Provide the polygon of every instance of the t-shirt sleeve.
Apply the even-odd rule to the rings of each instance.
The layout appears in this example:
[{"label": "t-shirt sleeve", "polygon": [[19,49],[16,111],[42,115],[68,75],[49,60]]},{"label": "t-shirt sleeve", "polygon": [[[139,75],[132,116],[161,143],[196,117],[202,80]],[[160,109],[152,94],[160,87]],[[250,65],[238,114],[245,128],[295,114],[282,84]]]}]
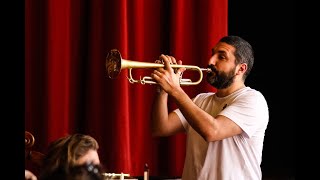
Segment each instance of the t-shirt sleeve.
[{"label": "t-shirt sleeve", "polygon": [[251,91],[250,93],[246,93],[236,98],[232,103],[219,113],[219,115],[222,115],[227,117],[233,121],[242,128],[246,136],[250,138],[259,128],[265,127],[265,125],[268,121],[269,116],[268,115],[268,109],[266,101],[264,97],[260,92],[256,91]]},{"label": "t-shirt sleeve", "polygon": [[179,117],[182,124],[185,130],[188,130],[188,127],[189,125],[185,118],[180,110],[181,109],[176,109],[172,112],[175,112],[178,116]]},{"label": "t-shirt sleeve", "polygon": [[[185,118],[182,113],[179,109],[176,109],[172,112],[175,112],[178,116],[180,119],[180,120],[186,131],[188,131],[189,127],[189,124]],[[196,103],[197,104],[198,102],[202,102],[204,99],[213,94],[214,93],[201,93],[199,94],[193,98],[192,97],[192,101]]]}]

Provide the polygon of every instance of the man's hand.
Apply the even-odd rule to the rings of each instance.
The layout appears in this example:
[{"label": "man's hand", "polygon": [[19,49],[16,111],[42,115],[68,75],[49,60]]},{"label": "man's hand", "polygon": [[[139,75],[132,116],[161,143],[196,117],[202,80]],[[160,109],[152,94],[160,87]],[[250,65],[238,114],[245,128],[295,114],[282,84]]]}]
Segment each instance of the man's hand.
[{"label": "man's hand", "polygon": [[[180,80],[182,77],[183,72],[187,69],[185,68],[173,69],[171,66],[171,64],[177,64],[177,63],[176,59],[172,56],[164,55],[162,54],[159,58],[159,60],[163,62],[164,66],[163,68],[157,68],[151,75],[151,76],[161,87],[164,90],[168,93],[171,94],[179,89],[180,89]],[[178,64],[181,65],[182,63],[181,59],[180,61],[179,59]],[[158,62],[159,64],[159,61],[155,61]]]}]

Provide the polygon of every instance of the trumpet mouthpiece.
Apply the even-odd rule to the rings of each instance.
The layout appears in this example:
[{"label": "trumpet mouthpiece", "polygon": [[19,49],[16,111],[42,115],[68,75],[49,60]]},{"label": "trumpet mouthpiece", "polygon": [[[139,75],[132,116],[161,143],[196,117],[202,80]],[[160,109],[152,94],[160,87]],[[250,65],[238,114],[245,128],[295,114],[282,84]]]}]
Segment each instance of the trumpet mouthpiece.
[{"label": "trumpet mouthpiece", "polygon": [[203,71],[207,72],[211,72],[213,71],[209,68],[200,68],[202,72]]}]

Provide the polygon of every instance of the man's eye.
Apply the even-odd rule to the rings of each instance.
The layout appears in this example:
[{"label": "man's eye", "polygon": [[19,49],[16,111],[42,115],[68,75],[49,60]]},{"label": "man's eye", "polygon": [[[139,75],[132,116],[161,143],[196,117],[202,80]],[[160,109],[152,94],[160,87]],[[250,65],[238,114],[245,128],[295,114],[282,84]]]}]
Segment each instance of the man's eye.
[{"label": "man's eye", "polygon": [[223,55],[219,55],[219,59],[222,59],[220,60],[225,59],[225,56]]}]

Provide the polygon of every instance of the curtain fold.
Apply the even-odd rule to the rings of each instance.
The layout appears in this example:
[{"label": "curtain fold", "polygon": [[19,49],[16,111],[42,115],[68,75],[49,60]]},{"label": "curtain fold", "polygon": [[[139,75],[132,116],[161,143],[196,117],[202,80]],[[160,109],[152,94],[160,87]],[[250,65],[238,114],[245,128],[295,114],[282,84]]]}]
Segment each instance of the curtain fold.
[{"label": "curtain fold", "polygon": [[[162,53],[173,55],[185,64],[206,67],[211,53],[211,49],[221,36],[227,35],[228,0],[206,0],[202,1],[182,0],[171,1],[167,0],[138,0],[134,1],[126,0],[96,0],[92,1],[84,0],[34,0],[25,2],[25,129],[33,134],[36,139],[34,148],[44,153],[50,142],[64,135],[74,133],[82,133],[89,134],[96,138],[100,145],[99,153],[103,164],[109,172],[120,173],[128,173],[132,176],[143,176],[144,164],[148,164],[151,176],[181,176],[183,167],[185,151],[185,134],[180,134],[175,136],[162,138],[152,138],[150,128],[151,106],[155,90],[155,85],[130,84],[127,79],[128,75],[128,69],[122,69],[117,79],[108,79],[105,67],[105,59],[108,52],[115,48],[120,51],[123,59],[145,62],[154,62]],[[215,91],[203,81],[198,86],[184,86],[185,91],[192,97],[201,92]],[[150,70],[134,69],[133,76],[138,79],[142,76],[150,75]],[[169,102],[169,110],[176,108],[175,103]],[[193,74],[186,73],[186,78],[192,78]]]}]

